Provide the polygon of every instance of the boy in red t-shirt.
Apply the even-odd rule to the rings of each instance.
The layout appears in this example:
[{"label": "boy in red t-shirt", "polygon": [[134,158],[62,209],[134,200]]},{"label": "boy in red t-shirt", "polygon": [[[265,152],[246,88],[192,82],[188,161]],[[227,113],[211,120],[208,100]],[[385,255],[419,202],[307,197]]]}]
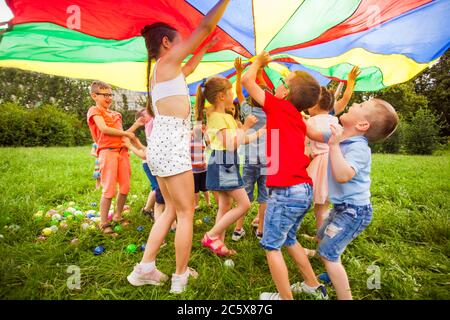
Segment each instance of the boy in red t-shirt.
[{"label": "boy in red t-shirt", "polygon": [[132,132],[124,131],[122,127],[122,117],[120,113],[113,111],[109,109],[113,97],[111,86],[106,83],[99,81],[94,81],[90,87],[90,94],[96,105],[91,107],[87,114],[87,121],[93,140],[98,145],[97,154],[99,159],[99,163],[102,191],[102,195],[100,205],[100,210],[101,218],[100,227],[105,234],[117,235],[108,222],[108,214],[112,199],[117,193],[116,186],[118,182],[119,186],[119,192],[117,196],[117,203],[113,217],[114,222],[119,222],[123,225],[130,223],[122,218],[122,212],[130,187],[130,181],[131,171],[128,150],[124,143],[123,138],[125,137],[132,140],[136,137]]},{"label": "boy in red t-shirt", "polygon": [[281,250],[281,246],[286,246],[288,252],[294,260],[305,280],[303,292],[313,294],[318,298],[326,299],[328,297],[324,286],[318,282],[305,251],[297,241],[296,234],[301,222],[312,203],[312,182],[306,170],[309,164],[309,159],[305,154],[305,135],[314,140],[323,140],[323,133],[307,128],[300,112],[316,105],[320,92],[320,84],[311,76],[305,72],[298,71],[290,73],[285,80],[281,79],[274,95],[264,91],[256,82],[257,71],[270,61],[270,56],[265,52],[261,52],[242,78],[242,83],[252,98],[262,106],[267,118],[267,187],[269,187],[269,198],[265,216],[263,236],[260,243],[265,250],[272,277],[279,293],[262,293],[259,299],[293,299],[286,265]]}]

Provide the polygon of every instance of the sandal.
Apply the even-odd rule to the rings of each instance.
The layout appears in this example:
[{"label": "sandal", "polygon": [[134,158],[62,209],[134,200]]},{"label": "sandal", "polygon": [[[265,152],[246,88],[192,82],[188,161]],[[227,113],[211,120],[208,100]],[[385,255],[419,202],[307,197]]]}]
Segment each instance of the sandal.
[{"label": "sandal", "polygon": [[120,224],[122,226],[126,226],[130,224],[131,222],[129,220],[122,218],[118,219],[120,220],[115,220],[113,216],[113,222]]},{"label": "sandal", "polygon": [[[209,248],[211,251],[219,256],[226,256],[235,255],[236,251],[228,249],[223,241],[218,238],[210,238],[206,232],[205,234],[202,240],[201,239],[202,246]],[[216,244],[215,246],[213,245]]]},{"label": "sandal", "polygon": [[142,212],[145,216],[147,216],[153,220],[155,220],[154,215],[154,211],[152,210],[148,210],[150,211],[145,210],[145,207],[144,209],[143,207]]},{"label": "sandal", "polygon": [[115,232],[114,231],[111,225],[112,224],[107,223],[106,224],[100,225],[100,230],[101,230],[103,234],[110,235],[114,237],[118,236],[119,235]]}]

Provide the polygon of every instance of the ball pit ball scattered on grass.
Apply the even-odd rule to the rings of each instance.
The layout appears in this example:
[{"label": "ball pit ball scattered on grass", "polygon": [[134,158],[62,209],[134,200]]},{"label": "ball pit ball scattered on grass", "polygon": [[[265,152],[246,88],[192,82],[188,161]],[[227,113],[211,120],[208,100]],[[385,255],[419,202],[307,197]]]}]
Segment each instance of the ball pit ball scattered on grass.
[{"label": "ball pit ball scattered on grass", "polygon": [[96,207],[97,205],[97,203],[96,202],[92,202],[90,205],[93,207]]},{"label": "ball pit ball scattered on grass", "polygon": [[140,232],[144,231],[144,227],[142,226],[138,226],[137,229],[138,232]]},{"label": "ball pit ball scattered on grass", "polygon": [[228,259],[224,261],[224,266],[226,266],[228,268],[233,268],[234,266],[234,261],[230,259]]},{"label": "ball pit ball scattered on grass", "polygon": [[200,219],[197,219],[195,222],[196,225],[200,225],[204,222]]},{"label": "ball pit ball scattered on grass", "polygon": [[42,231],[42,235],[44,236],[48,236],[52,235],[53,231],[51,228],[44,228]]},{"label": "ball pit ball scattered on grass", "polygon": [[114,228],[114,231],[118,233],[122,231],[122,227],[120,225],[116,225]]},{"label": "ball pit ball scattered on grass", "polygon": [[129,244],[125,249],[127,253],[135,253],[137,249],[137,246],[134,244]]},{"label": "ball pit ball scattered on grass", "polygon": [[140,246],[140,250],[142,251],[145,251],[146,245],[147,244],[143,244]]},{"label": "ball pit ball scattered on grass", "polygon": [[36,239],[39,241],[45,241],[47,238],[45,236],[41,235]]},{"label": "ball pit ball scattered on grass", "polygon": [[331,278],[330,280],[328,273],[326,272],[321,273],[318,277],[318,279],[322,281],[322,282],[326,284],[330,284],[331,282]]},{"label": "ball pit ball scattered on grass", "polygon": [[83,230],[87,230],[89,226],[89,224],[87,223],[83,223],[82,225],[81,223],[81,227]]},{"label": "ball pit ball scattered on grass", "polygon": [[73,245],[78,245],[79,241],[79,239],[77,238],[75,238],[71,240],[70,244]]},{"label": "ball pit ball scattered on grass", "polygon": [[128,205],[124,205],[123,210],[125,211],[129,211],[130,210],[130,206]]},{"label": "ball pit ball scattered on grass", "polygon": [[4,239],[4,235],[2,234],[0,234],[0,239]]},{"label": "ball pit ball scattered on grass", "polygon": [[204,223],[209,223],[210,221],[210,217],[204,217],[203,220]]},{"label": "ball pit ball scattered on grass", "polygon": [[94,255],[98,255],[102,254],[105,250],[103,246],[99,246],[95,247],[93,251]]},{"label": "ball pit ball scattered on grass", "polygon": [[75,206],[76,203],[73,201],[72,201],[68,203],[68,206],[71,207]]}]

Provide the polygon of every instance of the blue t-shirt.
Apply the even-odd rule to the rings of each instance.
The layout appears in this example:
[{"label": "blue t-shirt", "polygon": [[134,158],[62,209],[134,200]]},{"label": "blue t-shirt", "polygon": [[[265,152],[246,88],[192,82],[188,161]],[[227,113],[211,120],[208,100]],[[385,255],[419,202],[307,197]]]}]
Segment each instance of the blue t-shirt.
[{"label": "blue t-shirt", "polygon": [[[252,142],[244,146],[244,155],[246,164],[266,164],[266,133],[260,137]],[[266,115],[262,108],[253,107],[245,101],[241,106],[241,115],[244,120],[250,114],[255,116],[259,120],[252,128],[247,131],[247,135],[255,132],[263,127],[266,123]]]},{"label": "blue t-shirt", "polygon": [[331,170],[331,163],[329,163],[328,168],[329,197],[332,204],[340,204],[344,203],[356,205],[366,205],[370,204],[370,188],[371,150],[368,144],[368,140],[363,136],[355,136],[340,142],[340,148],[346,161],[355,171],[354,177],[346,183],[339,183],[333,178]]}]

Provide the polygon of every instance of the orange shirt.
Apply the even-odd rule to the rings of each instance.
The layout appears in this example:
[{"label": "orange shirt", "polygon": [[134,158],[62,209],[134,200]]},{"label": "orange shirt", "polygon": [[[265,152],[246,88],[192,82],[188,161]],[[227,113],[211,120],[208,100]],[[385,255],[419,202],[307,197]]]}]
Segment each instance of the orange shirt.
[{"label": "orange shirt", "polygon": [[100,107],[92,106],[88,111],[87,117],[87,121],[92,137],[94,141],[98,147],[97,152],[97,156],[101,150],[107,148],[118,148],[125,147],[121,136],[113,136],[102,133],[96,125],[94,120],[94,116],[101,116],[104,120],[105,124],[109,127],[114,128],[119,130],[123,130],[122,123],[122,118],[121,113],[110,110],[106,110]]}]

